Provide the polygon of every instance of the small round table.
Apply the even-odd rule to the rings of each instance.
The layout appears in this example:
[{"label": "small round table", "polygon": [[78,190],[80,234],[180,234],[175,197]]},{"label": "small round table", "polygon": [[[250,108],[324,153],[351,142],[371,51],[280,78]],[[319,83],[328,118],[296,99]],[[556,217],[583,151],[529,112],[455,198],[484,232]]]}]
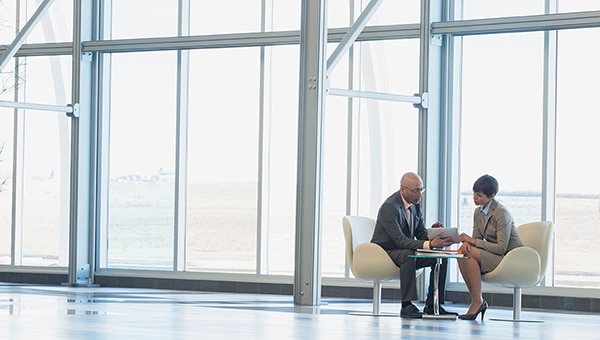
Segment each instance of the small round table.
[{"label": "small round table", "polygon": [[439,311],[439,268],[441,264],[443,259],[456,258],[467,258],[464,255],[454,252],[439,250],[431,250],[419,249],[415,254],[410,257],[417,258],[436,258],[436,263],[434,267],[434,281],[433,304],[434,314],[424,314],[423,317],[425,319],[456,319],[457,316],[453,314],[440,314]]}]

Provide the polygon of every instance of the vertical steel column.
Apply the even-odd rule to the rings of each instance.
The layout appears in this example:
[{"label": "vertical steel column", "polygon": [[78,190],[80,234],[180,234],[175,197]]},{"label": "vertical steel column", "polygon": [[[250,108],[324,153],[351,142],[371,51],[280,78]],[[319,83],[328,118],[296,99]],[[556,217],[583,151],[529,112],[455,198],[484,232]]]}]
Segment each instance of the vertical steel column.
[{"label": "vertical steel column", "polygon": [[[557,86],[558,52],[558,31],[544,31],[544,49],[543,114],[543,141],[542,146],[543,150],[542,159],[542,184],[541,182],[542,193],[541,220],[555,221],[556,203],[556,144],[557,122]],[[545,0],[545,14],[554,14],[558,12],[558,0]],[[547,282],[555,276],[546,274],[541,284],[543,286],[552,286],[554,282]],[[554,261],[549,261],[547,271],[551,273],[554,269]],[[554,248],[551,248],[550,258],[553,258]]]},{"label": "vertical steel column", "polygon": [[[110,141],[109,138],[110,132],[111,72],[112,64],[111,60],[112,56],[109,54],[98,53],[96,62],[97,66],[97,77],[98,95],[96,111],[103,114],[98,114],[97,120],[98,132],[96,146],[98,154],[97,157],[98,162],[96,167],[97,179],[96,196],[98,199],[95,211],[96,219],[94,231],[96,239],[94,246],[95,249],[93,265],[98,268],[104,268],[108,267],[108,232],[109,170],[109,164],[108,157]],[[98,23],[96,36],[98,40],[110,40],[112,36],[112,0],[104,0],[97,3],[97,17]]]},{"label": "vertical steel column", "polygon": [[[266,89],[272,86],[271,68],[265,66],[271,64],[272,52],[272,47],[264,46],[260,46],[259,77],[259,143],[258,156],[259,160],[258,167],[258,204],[256,244],[257,249],[256,260],[256,274],[263,275],[269,273],[270,261],[269,237],[271,228],[270,217],[271,200],[270,191],[271,182],[270,178],[271,174],[270,159],[271,155],[270,146],[272,142],[271,129],[272,122],[271,93]],[[273,30],[273,0],[261,0],[261,32],[268,32]]]},{"label": "vertical steel column", "polygon": [[93,193],[94,181],[92,174],[92,93],[92,56],[82,52],[82,42],[92,40],[93,14],[93,0],[75,0],[74,5],[73,26],[72,85],[72,103],[79,106],[80,111],[72,115],[71,144],[71,182],[69,228],[69,258],[68,285],[89,285],[91,281],[90,259],[92,255],[93,243],[93,217],[90,208],[94,201]]},{"label": "vertical steel column", "polygon": [[[441,125],[442,109],[441,105],[442,81],[441,71],[442,51],[442,38],[431,34],[431,23],[442,20],[442,0],[421,0],[420,36],[420,58],[419,91],[422,101],[419,106],[419,118],[418,169],[428,190],[423,199],[423,207],[426,223],[432,223],[437,220],[443,220],[444,200],[438,199],[447,193],[443,185],[444,181],[442,176],[445,172],[442,168],[448,166],[442,162],[445,155],[441,144],[444,132]],[[425,299],[424,293],[429,280],[427,272],[418,277],[418,284],[421,288],[419,299]]]},{"label": "vertical steel column", "polygon": [[324,104],[326,31],[326,0],[303,0],[301,16],[299,102],[298,153],[295,262],[294,291],[294,303],[301,305],[316,305],[320,304],[321,280],[321,223],[322,159],[323,108]]},{"label": "vertical steel column", "polygon": [[[173,271],[184,271],[186,263],[186,244],[187,188],[188,121],[189,113],[189,50],[177,50],[177,125],[176,155],[175,190],[176,194],[175,199],[174,238]],[[190,0],[180,0],[178,11],[178,36],[189,36],[190,32]]]},{"label": "vertical steel column", "polygon": [[[441,214],[443,221],[448,225],[458,225],[460,206],[460,143],[456,136],[460,136],[461,126],[460,114],[462,105],[461,93],[462,81],[462,37],[455,37],[448,34],[443,37],[442,56],[442,113],[446,134],[443,139],[445,152],[443,163],[447,165],[443,177],[445,181],[446,195],[440,195],[442,207],[446,207]],[[443,21],[449,21],[462,20],[462,2],[447,2],[443,10]],[[458,272],[454,272],[450,275],[456,276]]]},{"label": "vertical steel column", "polygon": [[442,17],[442,0],[421,0],[420,61],[419,93],[422,98],[422,103],[419,107],[419,151],[418,170],[422,177],[428,190],[424,197],[424,206],[425,220],[432,222],[441,218],[442,207],[438,198],[445,193],[442,183],[442,167],[447,165],[442,163],[445,154],[442,151],[442,137],[444,133],[441,124],[441,80],[442,40],[440,36],[431,35],[431,23],[441,21]]}]

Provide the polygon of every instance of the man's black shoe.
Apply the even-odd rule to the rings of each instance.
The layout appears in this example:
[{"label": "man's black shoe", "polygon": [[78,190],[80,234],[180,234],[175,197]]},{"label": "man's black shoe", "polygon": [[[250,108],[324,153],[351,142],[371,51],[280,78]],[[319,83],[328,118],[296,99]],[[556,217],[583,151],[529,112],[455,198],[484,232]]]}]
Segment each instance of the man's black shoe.
[{"label": "man's black shoe", "polygon": [[405,307],[401,308],[400,316],[403,318],[422,318],[423,313],[414,305],[412,304]]},{"label": "man's black shoe", "polygon": [[[458,313],[446,311],[442,306],[439,306],[439,315],[458,315]],[[433,315],[434,314],[434,310],[433,306],[426,306],[424,309],[424,313],[429,315]]]}]

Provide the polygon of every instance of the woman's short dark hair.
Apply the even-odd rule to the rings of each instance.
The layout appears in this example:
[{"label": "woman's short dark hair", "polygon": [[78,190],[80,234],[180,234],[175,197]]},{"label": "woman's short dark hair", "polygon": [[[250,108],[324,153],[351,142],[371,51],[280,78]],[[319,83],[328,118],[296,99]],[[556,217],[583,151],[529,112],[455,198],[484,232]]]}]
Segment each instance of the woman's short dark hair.
[{"label": "woman's short dark hair", "polygon": [[482,192],[488,197],[497,194],[499,187],[497,180],[493,177],[489,175],[485,174],[476,180],[473,186],[473,192]]}]

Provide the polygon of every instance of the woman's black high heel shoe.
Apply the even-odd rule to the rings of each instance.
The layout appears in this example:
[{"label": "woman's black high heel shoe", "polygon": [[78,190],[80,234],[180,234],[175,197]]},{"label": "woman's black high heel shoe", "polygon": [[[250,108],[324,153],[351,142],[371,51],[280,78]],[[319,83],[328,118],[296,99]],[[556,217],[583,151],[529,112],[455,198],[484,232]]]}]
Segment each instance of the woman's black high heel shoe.
[{"label": "woman's black high heel shoe", "polygon": [[459,316],[460,319],[465,320],[475,320],[479,314],[480,312],[481,314],[481,319],[483,322],[484,316],[484,315],[488,307],[488,303],[484,300],[480,307],[479,308],[475,313],[471,314],[464,314]]}]

